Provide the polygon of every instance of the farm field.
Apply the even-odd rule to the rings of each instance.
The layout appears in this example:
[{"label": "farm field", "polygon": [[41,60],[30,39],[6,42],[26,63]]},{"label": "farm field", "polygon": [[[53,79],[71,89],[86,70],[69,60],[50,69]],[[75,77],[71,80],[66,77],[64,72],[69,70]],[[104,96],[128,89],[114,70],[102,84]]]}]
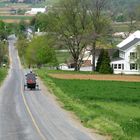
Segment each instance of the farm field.
[{"label": "farm field", "polygon": [[10,15],[12,16],[8,15],[10,16],[0,16],[0,20],[2,20],[9,23],[13,23],[16,22],[17,23],[21,21],[22,20],[29,22],[32,18],[32,16],[28,16],[16,15]]},{"label": "farm field", "polygon": [[64,103],[64,107],[69,110],[74,112],[79,118],[83,124],[83,125],[87,127],[92,128],[98,131],[98,133],[112,137],[113,140],[139,140],[140,136],[140,82],[106,81],[89,80],[81,79],[83,80],[75,79],[65,79],[53,78],[47,75],[49,72],[43,69],[42,70],[38,70],[38,74],[51,89],[60,101]]},{"label": "farm field", "polygon": [[84,75],[82,74],[72,74],[68,73],[70,74],[54,73],[56,74],[52,73],[54,74],[47,74],[50,76],[54,78],[63,79],[74,79],[89,80],[102,80],[109,81],[107,80],[112,81],[120,81],[135,82],[140,82],[140,76],[135,76],[119,75],[107,75],[95,74],[97,75],[91,74]]},{"label": "farm field", "polygon": [[67,63],[65,62],[71,58],[69,57],[71,57],[69,52],[56,52],[56,56],[59,63]]},{"label": "farm field", "polygon": [[2,1],[0,3],[0,20],[3,20],[4,22],[11,23],[17,23],[21,21],[22,20],[29,22],[29,20],[33,17],[31,16],[19,15],[13,14],[12,15],[11,10],[16,10],[20,9],[25,10],[30,10],[31,8],[31,6],[27,4],[15,3],[17,4],[8,2]]},{"label": "farm field", "polygon": [[[124,23],[126,22],[119,23],[119,21],[116,25],[116,23],[112,23],[112,27],[114,32],[128,32],[130,24],[131,23]],[[140,26],[139,22],[135,23],[136,28],[134,29],[137,30],[138,30]]]}]

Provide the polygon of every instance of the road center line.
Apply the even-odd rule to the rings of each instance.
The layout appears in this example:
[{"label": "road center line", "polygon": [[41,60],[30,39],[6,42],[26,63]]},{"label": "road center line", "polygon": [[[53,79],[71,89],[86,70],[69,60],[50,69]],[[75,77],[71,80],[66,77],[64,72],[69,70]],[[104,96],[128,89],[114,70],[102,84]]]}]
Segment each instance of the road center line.
[{"label": "road center line", "polygon": [[[46,140],[45,136],[44,136],[36,122],[34,116],[33,118],[33,114],[31,112],[26,100],[22,89],[21,87],[21,94],[26,108],[28,112],[35,127],[40,136],[41,136],[42,140]],[[22,81],[21,84],[22,86]]]}]

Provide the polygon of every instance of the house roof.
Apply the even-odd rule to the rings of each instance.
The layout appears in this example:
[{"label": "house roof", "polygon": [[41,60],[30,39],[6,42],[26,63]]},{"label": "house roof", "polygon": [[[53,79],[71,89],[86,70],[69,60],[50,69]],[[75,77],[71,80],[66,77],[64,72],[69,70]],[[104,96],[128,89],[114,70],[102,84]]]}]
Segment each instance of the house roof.
[{"label": "house roof", "polygon": [[[110,57],[111,59],[114,54],[118,49],[119,48],[113,48],[109,49],[105,49],[107,50]],[[96,49],[95,52],[95,56],[99,56],[101,52],[102,49]]]},{"label": "house roof", "polygon": [[132,34],[127,38],[117,45],[117,47],[121,48],[126,45],[132,41],[136,38],[140,38],[140,31],[139,30],[137,31]]},{"label": "house roof", "polygon": [[126,50],[137,43],[140,42],[140,38],[135,38],[127,44],[120,48],[121,50],[125,51]]},{"label": "house roof", "polygon": [[[106,49],[108,52],[110,58],[112,58],[114,54],[118,49],[119,48],[114,48],[110,49]],[[97,58],[100,54],[102,49],[96,49],[95,51],[95,55]],[[89,57],[87,56],[91,55],[91,50],[87,50],[89,51],[83,56],[85,57]]]}]

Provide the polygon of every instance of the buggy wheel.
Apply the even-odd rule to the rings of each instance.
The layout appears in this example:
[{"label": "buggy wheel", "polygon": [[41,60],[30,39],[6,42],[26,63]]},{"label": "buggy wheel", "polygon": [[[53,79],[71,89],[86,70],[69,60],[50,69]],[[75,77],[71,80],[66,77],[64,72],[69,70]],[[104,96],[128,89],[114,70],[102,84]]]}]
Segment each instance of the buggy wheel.
[{"label": "buggy wheel", "polygon": [[39,85],[36,85],[36,89],[39,90]]}]

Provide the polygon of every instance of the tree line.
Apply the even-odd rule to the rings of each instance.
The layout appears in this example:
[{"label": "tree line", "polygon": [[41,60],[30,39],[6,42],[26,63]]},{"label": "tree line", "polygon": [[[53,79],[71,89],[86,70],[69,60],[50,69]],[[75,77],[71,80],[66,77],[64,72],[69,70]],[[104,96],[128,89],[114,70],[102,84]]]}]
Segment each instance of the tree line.
[{"label": "tree line", "polygon": [[7,41],[7,36],[8,32],[7,34],[7,28],[6,24],[2,21],[0,21],[0,68],[4,63],[4,65],[8,63],[8,51],[7,44],[6,39]]}]

